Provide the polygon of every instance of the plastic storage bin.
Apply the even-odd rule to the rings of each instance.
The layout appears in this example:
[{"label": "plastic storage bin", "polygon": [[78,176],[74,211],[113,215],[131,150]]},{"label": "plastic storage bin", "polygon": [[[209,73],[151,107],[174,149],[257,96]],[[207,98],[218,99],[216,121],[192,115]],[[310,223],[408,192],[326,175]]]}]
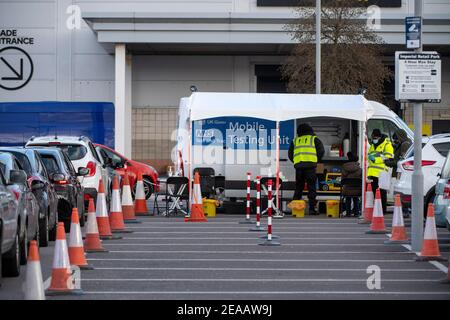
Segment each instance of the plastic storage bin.
[{"label": "plastic storage bin", "polygon": [[334,218],[338,218],[339,216],[339,201],[335,200],[328,200],[326,201],[327,211],[327,217]]},{"label": "plastic storage bin", "polygon": [[216,200],[212,199],[203,199],[203,207],[205,215],[205,216],[210,217],[215,217],[216,215],[216,209],[217,205]]}]

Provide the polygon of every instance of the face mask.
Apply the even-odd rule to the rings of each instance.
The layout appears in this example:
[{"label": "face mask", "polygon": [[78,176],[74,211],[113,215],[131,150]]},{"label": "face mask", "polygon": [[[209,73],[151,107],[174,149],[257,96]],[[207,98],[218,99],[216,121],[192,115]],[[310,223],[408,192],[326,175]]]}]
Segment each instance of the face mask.
[{"label": "face mask", "polygon": [[379,142],[379,138],[375,139],[372,139],[373,143],[376,144]]}]

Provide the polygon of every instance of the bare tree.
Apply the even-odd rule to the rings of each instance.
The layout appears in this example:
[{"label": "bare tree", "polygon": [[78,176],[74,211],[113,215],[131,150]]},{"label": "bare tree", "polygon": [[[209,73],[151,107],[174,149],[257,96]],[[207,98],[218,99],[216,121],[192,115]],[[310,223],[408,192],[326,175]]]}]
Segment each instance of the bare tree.
[{"label": "bare tree", "polygon": [[[367,88],[367,98],[381,101],[384,83],[390,79],[393,73],[382,62],[382,49],[383,41],[367,24],[364,18],[366,10],[365,6],[360,6],[363,1],[353,0],[335,0],[333,1],[323,1],[322,10],[322,23],[321,38],[322,44],[321,73],[322,77],[321,88],[321,93],[356,94],[361,87]],[[295,10],[299,17],[294,23],[286,26],[286,30],[290,32],[297,43],[281,69],[283,76],[288,82],[288,88],[289,92],[308,93],[315,93],[315,12],[313,8],[300,7]]]}]

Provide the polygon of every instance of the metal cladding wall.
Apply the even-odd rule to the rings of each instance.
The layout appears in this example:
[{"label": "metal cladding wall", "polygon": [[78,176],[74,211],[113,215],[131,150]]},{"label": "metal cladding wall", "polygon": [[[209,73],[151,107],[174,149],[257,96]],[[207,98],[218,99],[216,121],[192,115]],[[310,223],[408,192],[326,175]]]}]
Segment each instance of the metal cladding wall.
[{"label": "metal cladding wall", "polygon": [[114,104],[106,102],[97,102],[93,103],[85,102],[18,102],[14,103],[0,103],[0,146],[15,145],[24,145],[31,136],[59,135],[72,135],[89,137],[93,141],[114,148]]}]

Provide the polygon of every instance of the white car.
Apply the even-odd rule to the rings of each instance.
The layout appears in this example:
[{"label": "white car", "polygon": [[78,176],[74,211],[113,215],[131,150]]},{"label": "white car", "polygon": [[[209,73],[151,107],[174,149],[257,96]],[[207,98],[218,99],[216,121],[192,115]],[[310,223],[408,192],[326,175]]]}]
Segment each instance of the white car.
[{"label": "white car", "polygon": [[81,183],[84,189],[85,204],[90,197],[96,199],[100,179],[103,179],[105,194],[106,192],[106,198],[109,199],[110,187],[111,182],[106,168],[103,164],[95,148],[89,138],[82,136],[44,136],[42,137],[32,137],[26,144],[26,146],[33,146],[56,147],[65,151],[69,157],[73,165],[76,170],[81,167],[89,168],[89,174],[85,176],[79,177]]},{"label": "white car", "polygon": [[[435,187],[438,180],[448,152],[450,148],[450,133],[448,134],[440,134],[429,137],[423,137],[422,142],[422,167],[424,178],[424,212],[426,212],[427,204],[433,202],[435,194]],[[394,194],[400,194],[403,207],[408,210],[411,206],[411,201],[412,177],[414,169],[414,148],[412,145],[403,158],[406,158],[398,162],[397,169],[397,180],[394,186]]]}]

